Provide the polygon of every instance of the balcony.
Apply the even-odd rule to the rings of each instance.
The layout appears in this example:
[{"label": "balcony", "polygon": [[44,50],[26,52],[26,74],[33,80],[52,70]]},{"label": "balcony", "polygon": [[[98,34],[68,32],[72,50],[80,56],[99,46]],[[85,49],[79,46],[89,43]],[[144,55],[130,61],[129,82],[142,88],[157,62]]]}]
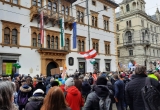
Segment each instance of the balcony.
[{"label": "balcony", "polygon": [[133,41],[124,42],[123,44],[124,46],[128,46],[139,45],[150,46],[150,42],[147,40],[131,40]]}]

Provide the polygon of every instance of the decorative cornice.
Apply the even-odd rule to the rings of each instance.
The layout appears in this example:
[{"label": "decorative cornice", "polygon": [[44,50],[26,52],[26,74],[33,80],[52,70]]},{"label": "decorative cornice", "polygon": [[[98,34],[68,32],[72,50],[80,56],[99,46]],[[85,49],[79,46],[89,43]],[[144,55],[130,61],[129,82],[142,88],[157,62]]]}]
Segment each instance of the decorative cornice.
[{"label": "decorative cornice", "polygon": [[113,8],[117,8],[119,5],[114,2],[113,2],[110,0],[96,0],[104,4]]},{"label": "decorative cornice", "polygon": [[22,24],[14,22],[3,20],[0,21],[3,23],[5,23],[17,25],[21,26]]}]

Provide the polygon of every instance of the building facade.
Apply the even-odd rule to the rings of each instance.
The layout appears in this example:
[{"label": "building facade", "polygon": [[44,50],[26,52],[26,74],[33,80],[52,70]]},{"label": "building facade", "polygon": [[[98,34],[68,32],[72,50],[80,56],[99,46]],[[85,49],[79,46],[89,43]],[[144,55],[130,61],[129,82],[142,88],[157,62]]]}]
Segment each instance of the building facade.
[{"label": "building facade", "polygon": [[[50,70],[59,67],[63,67],[65,63],[67,67],[67,73],[72,74],[77,70],[85,74],[87,68],[86,61],[79,53],[94,48],[98,54],[95,59],[96,59],[96,63],[94,67],[101,71],[105,69],[107,71],[116,71],[117,59],[116,52],[117,54],[116,45],[116,22],[115,9],[118,5],[112,1],[100,0],[89,0],[88,5],[89,3],[89,16],[90,38],[88,36],[88,20],[86,14],[87,10],[85,1],[75,0],[0,0],[0,39],[0,74],[6,74],[7,69],[9,69],[8,64],[13,63],[19,62],[22,68],[15,70],[12,66],[12,73],[18,72],[21,74],[29,74],[33,76],[37,74],[49,75],[51,74]],[[65,47],[60,47],[60,30],[59,19],[64,17],[65,35]],[[40,29],[40,11],[43,9],[44,15],[44,44],[41,44]],[[77,48],[73,50],[73,29],[72,24],[77,21]]]},{"label": "building facade", "polygon": [[126,70],[130,69],[128,67],[129,62],[136,62],[136,64],[139,64],[144,65],[149,69],[154,69],[154,67],[153,63],[159,61],[160,59],[160,13],[158,9],[158,8],[154,15],[151,16],[146,14],[145,9],[145,0],[124,0],[119,4],[120,8],[120,12],[116,13],[117,31],[118,35],[117,36],[117,44],[119,61],[120,67],[122,67],[126,69]]}]

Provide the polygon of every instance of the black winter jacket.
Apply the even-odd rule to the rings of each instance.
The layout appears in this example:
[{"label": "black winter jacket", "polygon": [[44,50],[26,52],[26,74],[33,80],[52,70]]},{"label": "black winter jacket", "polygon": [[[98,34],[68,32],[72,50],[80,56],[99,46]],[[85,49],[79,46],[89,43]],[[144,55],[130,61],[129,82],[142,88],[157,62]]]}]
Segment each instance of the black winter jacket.
[{"label": "black winter jacket", "polygon": [[83,110],[99,110],[99,98],[98,97],[106,98],[109,94],[109,91],[107,87],[108,86],[98,85],[94,87],[94,91],[90,93],[87,97],[87,99],[84,106]]},{"label": "black winter jacket", "polygon": [[[145,110],[143,100],[141,94],[141,90],[145,85],[145,80],[147,76],[148,75],[142,74],[138,75],[134,75],[134,78],[128,83],[127,84],[125,89],[126,103],[129,105],[130,109],[131,110]],[[151,81],[152,86],[156,87],[160,92],[160,86],[158,82],[159,81],[157,81],[154,79],[149,80]]]},{"label": "black winter jacket", "polygon": [[41,107],[43,103],[44,97],[39,96],[35,97],[34,96],[28,99],[29,101],[26,105],[25,110],[40,110]]}]

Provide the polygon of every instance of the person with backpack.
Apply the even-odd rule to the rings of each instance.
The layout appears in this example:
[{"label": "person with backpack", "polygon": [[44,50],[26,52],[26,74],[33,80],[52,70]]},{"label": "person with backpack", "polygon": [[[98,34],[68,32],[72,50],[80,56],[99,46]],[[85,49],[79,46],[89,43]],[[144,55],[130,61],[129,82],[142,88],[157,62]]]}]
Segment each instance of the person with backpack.
[{"label": "person with backpack", "polygon": [[110,106],[111,100],[109,97],[110,92],[107,86],[107,79],[104,77],[100,76],[100,78],[99,76],[96,82],[96,85],[94,87],[92,92],[88,94],[85,104],[83,108],[83,110],[109,110]]},{"label": "person with backpack", "polygon": [[19,90],[18,94],[18,98],[17,102],[19,106],[19,110],[23,110],[25,107],[28,101],[28,100],[32,95],[32,88],[31,87],[27,85],[26,80],[22,80],[21,83],[22,81],[22,85]]},{"label": "person with backpack", "polygon": [[[157,92],[158,94],[160,90],[160,86],[159,82],[152,78],[151,78],[147,78],[146,68],[145,66],[139,65],[135,68],[135,72],[134,79],[133,79],[129,82],[127,84],[125,89],[125,93],[126,101],[129,106],[130,110],[154,110],[156,109],[150,108],[152,109],[146,107],[145,104],[145,100],[143,100],[143,96],[142,93],[143,93],[142,91],[144,87],[148,90],[149,89],[149,85],[148,87],[145,87],[146,84],[147,79],[148,79],[149,79],[150,83],[149,81],[150,84],[151,82],[152,88],[156,88],[159,91]],[[152,97],[147,101],[155,101],[154,103],[148,102],[148,104],[152,105],[153,103],[153,105],[157,103],[158,103],[158,106],[160,102],[155,100],[160,100],[160,94],[158,97],[154,97],[150,96],[148,97]],[[153,93],[151,93],[149,94],[154,96]],[[154,93],[156,93],[155,90],[156,89],[154,89]],[[152,92],[152,91],[153,90],[149,91]],[[158,109],[155,110],[159,110],[160,109]]]}]

